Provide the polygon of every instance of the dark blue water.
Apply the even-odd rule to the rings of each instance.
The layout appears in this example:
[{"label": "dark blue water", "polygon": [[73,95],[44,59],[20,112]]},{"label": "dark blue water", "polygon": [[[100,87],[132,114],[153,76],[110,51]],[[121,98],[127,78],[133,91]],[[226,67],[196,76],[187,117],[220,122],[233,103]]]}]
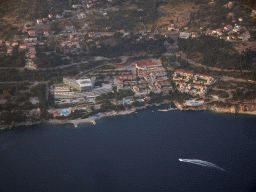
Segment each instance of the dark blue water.
[{"label": "dark blue water", "polygon": [[[0,132],[0,147],[1,151],[0,164],[1,178],[0,183],[1,191],[114,191],[207,191],[254,191],[256,182],[256,117],[226,114],[216,114],[209,112],[184,112],[180,111],[160,112],[150,109],[131,115],[106,119],[98,121],[96,125],[83,126],[75,128],[69,125],[41,125],[31,126],[22,130],[11,130],[7,132]],[[178,158],[199,159],[213,163],[228,171],[226,172],[216,169],[178,161]]]}]

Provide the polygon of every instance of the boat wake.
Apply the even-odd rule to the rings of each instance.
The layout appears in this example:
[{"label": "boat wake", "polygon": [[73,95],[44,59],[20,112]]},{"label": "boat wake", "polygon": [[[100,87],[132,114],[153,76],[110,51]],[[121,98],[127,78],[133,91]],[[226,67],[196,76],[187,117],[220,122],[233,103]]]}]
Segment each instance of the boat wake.
[{"label": "boat wake", "polygon": [[224,171],[227,171],[218,166],[214,164],[209,162],[196,159],[179,159],[179,161],[190,163],[203,166],[207,167],[214,168]]}]

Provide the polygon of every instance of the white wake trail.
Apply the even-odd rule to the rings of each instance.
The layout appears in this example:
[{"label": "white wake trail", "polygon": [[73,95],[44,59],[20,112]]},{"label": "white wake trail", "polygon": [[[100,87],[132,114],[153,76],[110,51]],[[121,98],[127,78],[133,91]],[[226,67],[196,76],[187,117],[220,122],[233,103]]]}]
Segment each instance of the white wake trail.
[{"label": "white wake trail", "polygon": [[227,171],[218,166],[214,164],[209,162],[196,159],[181,159],[180,161],[194,164],[198,165],[212,168],[216,168],[223,171]]}]

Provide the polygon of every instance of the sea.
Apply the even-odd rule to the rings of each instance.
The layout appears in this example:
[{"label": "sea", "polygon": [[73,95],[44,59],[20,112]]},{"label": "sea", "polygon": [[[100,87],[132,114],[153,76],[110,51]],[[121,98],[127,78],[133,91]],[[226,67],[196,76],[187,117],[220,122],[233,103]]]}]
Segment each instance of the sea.
[{"label": "sea", "polygon": [[[95,191],[128,192],[153,191],[151,192],[165,191],[176,192],[180,191],[197,192],[231,192],[256,191],[256,116],[218,113],[207,111],[178,111],[160,112],[156,110],[162,106],[145,109],[130,115],[111,117],[98,120],[96,125],[89,124],[81,125],[76,128],[71,124],[61,125],[42,124],[18,128],[0,132],[0,191],[10,191],[43,192],[50,191],[75,192],[86,191],[91,192]],[[211,162],[224,170],[211,166],[203,166],[191,163],[179,161],[179,158],[186,159],[194,159]]]}]

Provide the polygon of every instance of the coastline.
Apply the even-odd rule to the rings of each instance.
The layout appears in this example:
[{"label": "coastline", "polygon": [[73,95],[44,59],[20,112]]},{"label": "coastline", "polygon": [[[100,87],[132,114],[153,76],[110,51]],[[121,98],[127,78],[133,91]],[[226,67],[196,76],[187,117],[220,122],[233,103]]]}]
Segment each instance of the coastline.
[{"label": "coastline", "polygon": [[[34,122],[25,121],[27,122],[16,123],[12,125],[0,125],[0,130],[4,130],[14,128],[12,127],[26,126],[39,124],[43,123],[52,124],[73,124],[75,128],[76,126],[77,128],[80,124],[84,124],[89,123],[96,124],[96,121],[106,117],[110,117],[131,114],[139,110],[146,109],[149,107],[158,106],[170,103],[171,101],[165,101],[161,103],[146,104],[145,106],[139,107],[135,107],[131,109],[122,111],[111,111],[107,112],[99,113],[100,116],[91,116],[87,118],[83,119],[80,118],[72,120],[56,120],[58,119],[42,120]],[[193,107],[185,108],[179,103],[175,101],[172,101],[176,107],[178,109],[176,110],[185,111],[210,111],[220,113],[230,113],[237,114],[252,115],[256,115],[256,111],[237,111],[231,107],[232,108],[222,108],[214,106],[204,106],[200,108],[196,107]]]},{"label": "coastline", "polygon": [[45,120],[41,120],[39,121],[33,122],[27,121],[19,123],[15,123],[12,125],[0,125],[0,130],[13,129],[11,128],[22,126],[27,126],[40,124],[46,122]]}]

